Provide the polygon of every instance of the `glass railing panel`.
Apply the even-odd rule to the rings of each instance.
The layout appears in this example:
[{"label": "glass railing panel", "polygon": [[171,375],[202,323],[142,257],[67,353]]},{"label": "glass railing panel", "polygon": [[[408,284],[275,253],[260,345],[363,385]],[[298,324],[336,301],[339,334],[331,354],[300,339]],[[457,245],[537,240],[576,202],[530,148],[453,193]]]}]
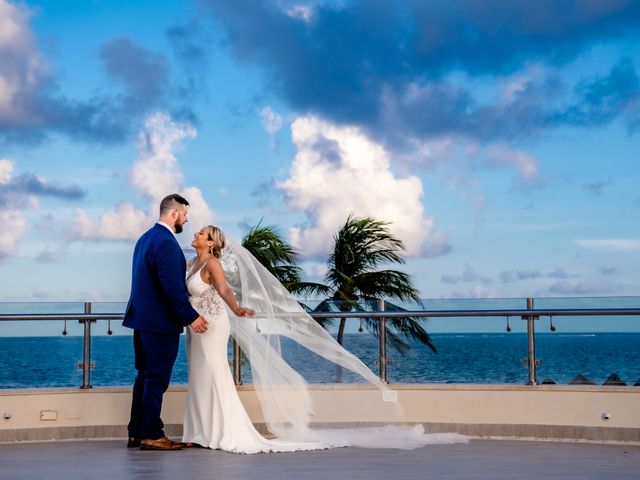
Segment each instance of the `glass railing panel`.
[{"label": "glass railing panel", "polygon": [[[523,384],[527,382],[527,369],[522,362],[527,356],[526,322],[519,316],[508,318],[498,315],[494,317],[444,318],[433,317],[421,320],[437,348],[437,354],[417,342],[410,342],[410,348],[403,354],[388,346],[387,357],[391,362],[387,368],[389,383],[504,383]],[[536,321],[536,357],[542,362],[538,369],[538,383],[548,380],[565,385],[579,374],[601,385],[614,373],[630,386],[640,380],[640,315],[613,316],[543,316]],[[66,337],[62,335],[64,321],[0,321],[0,388],[80,387],[83,373],[77,366],[82,360],[82,325],[72,316],[84,312],[83,302],[39,303],[1,303],[0,314],[69,314]],[[113,335],[108,336],[108,321],[92,323],[91,357],[96,366],[91,373],[91,384],[95,386],[131,385],[135,376],[131,331],[121,326],[121,320],[113,320],[110,325]],[[409,310],[422,309],[430,311],[476,311],[523,310],[526,305],[526,299],[428,299],[418,306],[414,303],[396,304]],[[284,339],[281,347],[285,359],[311,383],[332,383],[336,381],[336,370],[333,365],[316,358],[314,354]],[[343,346],[359,357],[375,374],[379,372],[379,341],[366,327],[359,333],[360,319],[347,319]],[[599,297],[595,298],[537,298],[533,300],[537,309],[594,308],[638,308],[640,297]],[[186,341],[183,335],[172,379],[173,384],[187,384]],[[92,303],[92,313],[107,314],[124,312],[125,303]],[[248,364],[243,364],[243,383],[251,383],[251,372]],[[345,371],[342,375],[342,382],[359,382],[355,375]],[[334,303],[323,306],[334,311],[347,310],[345,304]],[[361,302],[361,308],[377,310],[377,302]],[[329,331],[335,338],[338,324],[337,319]],[[312,309],[321,302],[304,301]],[[227,353],[232,358],[231,344]]]},{"label": "glass railing panel", "polygon": [[[548,380],[558,383],[569,383],[579,375],[597,384],[604,384],[611,375],[617,375],[625,384],[632,385],[640,381],[640,315],[597,315],[595,316],[569,316],[541,317],[537,323],[536,348],[541,364],[538,368],[538,378],[541,383]],[[627,297],[537,298],[533,301],[537,309],[640,309],[640,297]]]},{"label": "glass railing panel", "polygon": [[[0,305],[0,314],[12,314],[16,315],[27,314],[70,314],[70,319],[75,314],[81,314],[84,310],[84,302],[2,302]],[[60,321],[38,321],[0,322],[0,337],[45,336],[54,336],[61,335],[64,329],[64,323],[61,319]],[[83,330],[82,325],[79,325],[77,320],[69,320],[67,323],[67,332],[69,336],[82,335]]]}]

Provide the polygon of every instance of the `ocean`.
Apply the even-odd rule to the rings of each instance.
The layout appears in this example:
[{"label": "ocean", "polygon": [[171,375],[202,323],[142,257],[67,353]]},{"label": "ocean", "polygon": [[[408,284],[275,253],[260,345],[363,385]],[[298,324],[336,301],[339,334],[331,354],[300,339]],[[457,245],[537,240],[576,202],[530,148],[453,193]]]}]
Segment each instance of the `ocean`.
[{"label": "ocean", "polygon": [[[404,355],[389,349],[388,381],[394,383],[527,384],[527,369],[521,361],[527,357],[527,338],[525,332],[509,333],[432,333],[438,353],[416,344]],[[629,332],[607,333],[540,332],[536,334],[536,353],[541,362],[538,372],[538,382],[548,379],[560,384],[567,384],[579,373],[600,385],[614,372],[629,385],[640,381],[640,333]],[[79,387],[82,383],[82,373],[77,364],[82,361],[83,339],[77,336],[42,337],[0,337],[0,389]],[[127,386],[132,384],[134,377],[132,340],[130,336],[93,336],[92,341],[92,361],[96,363],[91,375],[91,385],[96,386]],[[335,370],[320,361],[309,361],[315,355],[300,347],[284,343],[283,350],[286,360],[311,383],[335,382]],[[350,333],[345,336],[344,345],[377,373],[378,340],[367,333]],[[184,335],[172,379],[173,384],[187,384],[187,370]],[[243,370],[243,382],[251,383],[249,368]],[[355,382],[355,378],[345,374],[344,382]]]}]

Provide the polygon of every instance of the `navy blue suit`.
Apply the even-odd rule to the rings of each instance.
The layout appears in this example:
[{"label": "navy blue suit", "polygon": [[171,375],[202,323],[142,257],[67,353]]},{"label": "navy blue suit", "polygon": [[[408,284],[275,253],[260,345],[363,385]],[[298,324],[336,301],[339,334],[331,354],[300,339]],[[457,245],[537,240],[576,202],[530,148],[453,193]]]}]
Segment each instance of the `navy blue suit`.
[{"label": "navy blue suit", "polygon": [[178,352],[179,338],[184,326],[190,325],[200,315],[190,306],[185,282],[186,264],[183,253],[172,232],[162,225],[156,224],[141,236],[136,244],[133,255],[131,292],[124,318],[123,326],[134,329],[135,367],[138,373],[134,384],[130,422],[128,426],[129,437],[148,439],[157,439],[164,436],[163,425],[160,415],[163,395],[169,385],[172,371]]}]

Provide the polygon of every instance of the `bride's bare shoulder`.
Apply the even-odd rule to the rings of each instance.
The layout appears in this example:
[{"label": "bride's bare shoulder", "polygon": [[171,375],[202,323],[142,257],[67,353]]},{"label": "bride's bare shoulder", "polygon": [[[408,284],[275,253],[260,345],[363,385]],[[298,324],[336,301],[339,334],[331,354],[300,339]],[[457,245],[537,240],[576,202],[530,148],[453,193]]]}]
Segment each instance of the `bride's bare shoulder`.
[{"label": "bride's bare shoulder", "polygon": [[219,259],[215,257],[212,257],[207,260],[207,269],[211,272],[215,272],[219,270],[222,271],[222,268],[221,263]]}]

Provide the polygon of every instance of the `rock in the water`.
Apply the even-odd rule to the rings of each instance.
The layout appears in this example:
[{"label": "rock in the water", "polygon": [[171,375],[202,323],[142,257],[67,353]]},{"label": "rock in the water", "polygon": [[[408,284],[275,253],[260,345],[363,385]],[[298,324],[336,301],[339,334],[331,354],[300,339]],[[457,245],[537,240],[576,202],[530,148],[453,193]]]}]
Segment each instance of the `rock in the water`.
[{"label": "rock in the water", "polygon": [[570,385],[595,385],[595,382],[594,382],[588,378],[580,374],[578,374],[574,379],[569,382]]},{"label": "rock in the water", "polygon": [[542,382],[542,384],[556,384],[556,382],[554,380],[550,379],[544,379]]},{"label": "rock in the water", "polygon": [[603,384],[604,385],[617,386],[626,386],[626,384],[616,373],[612,373]]}]

